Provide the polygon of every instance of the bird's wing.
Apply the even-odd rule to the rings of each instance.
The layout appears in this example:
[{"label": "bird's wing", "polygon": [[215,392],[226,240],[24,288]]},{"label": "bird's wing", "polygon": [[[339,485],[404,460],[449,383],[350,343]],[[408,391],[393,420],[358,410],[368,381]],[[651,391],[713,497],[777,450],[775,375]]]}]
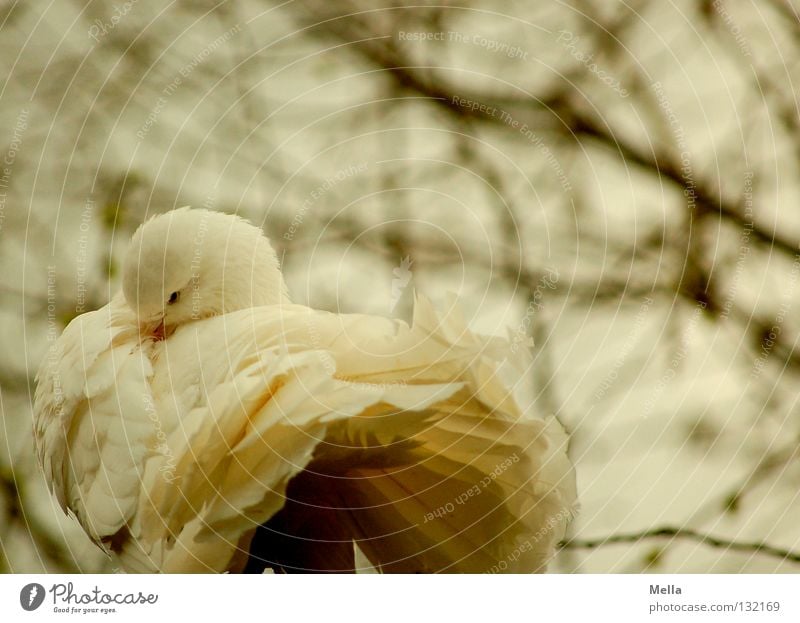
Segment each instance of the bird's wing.
[{"label": "bird's wing", "polygon": [[[226,570],[253,532],[285,506],[289,481],[303,471],[329,479],[323,501],[305,500],[303,504],[335,509],[373,564],[386,570],[486,570],[507,556],[517,556],[511,567],[540,568],[571,510],[569,462],[550,461],[565,450],[555,445],[544,420],[525,414],[500,372],[509,341],[474,336],[455,315],[443,320],[425,301],[418,301],[414,325],[370,316],[328,314],[292,304],[243,310],[183,326],[163,344],[154,366],[154,397],[161,414],[178,402],[174,428],[167,427],[168,457],[151,457],[143,478],[144,491],[133,528],[136,551],[122,552],[129,565],[179,571]],[[549,520],[552,525],[528,546],[521,540]],[[440,516],[463,495],[469,504],[461,502],[457,518]],[[165,460],[173,477],[163,477]]]},{"label": "bird's wing", "polygon": [[[154,357],[153,394],[161,417],[177,405],[177,415],[162,426],[166,434],[165,452],[149,459],[143,478],[144,490],[132,529],[134,539],[121,555],[122,563],[135,568],[190,571],[224,570],[235,553],[239,539],[275,514],[284,505],[287,482],[307,466],[332,423],[351,418],[384,401],[391,388],[374,385],[359,386],[337,377],[331,352],[315,346],[324,344],[324,337],[311,335],[314,312],[300,306],[274,307],[233,313],[184,326],[159,347],[163,350]],[[414,393],[420,408],[460,390],[461,384],[431,384]]]},{"label": "bird's wing", "polygon": [[[417,298],[413,327],[401,328],[390,340],[377,336],[345,346],[340,338],[336,347],[340,373],[357,380],[379,383],[402,395],[430,383],[462,383],[462,389],[429,405],[424,422],[415,422],[413,398],[406,413],[376,419],[374,410],[340,423],[332,430],[313,467],[348,477],[339,485],[341,507],[349,509],[343,516],[353,523],[359,546],[374,566],[384,571],[411,572],[447,571],[452,572],[543,571],[575,508],[575,475],[566,453],[566,436],[557,420],[535,416],[535,404],[526,401],[531,361],[528,353],[513,348],[508,340],[475,335],[469,330],[453,303],[450,314],[438,314],[424,298]],[[353,318],[353,331],[366,320]],[[392,465],[385,460],[393,455],[398,460]]]},{"label": "bird's wing", "polygon": [[140,487],[140,474],[153,432],[150,416],[153,407],[149,389],[149,378],[152,372],[148,354],[141,349],[131,321],[120,300],[114,300],[102,309],[77,316],[51,346],[38,372],[34,406],[34,429],[38,455],[47,483],[65,512],[72,511],[90,536],[99,543],[118,533],[135,511]]}]

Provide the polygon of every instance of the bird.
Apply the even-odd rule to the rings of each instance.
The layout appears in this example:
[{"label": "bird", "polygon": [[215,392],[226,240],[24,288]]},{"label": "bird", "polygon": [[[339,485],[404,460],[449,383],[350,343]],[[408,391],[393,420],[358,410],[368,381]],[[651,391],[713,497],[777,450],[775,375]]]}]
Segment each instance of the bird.
[{"label": "bird", "polygon": [[130,573],[451,573],[544,572],[578,507],[574,467],[567,454],[569,437],[554,414],[539,414],[530,377],[534,358],[528,349],[513,349],[507,337],[479,335],[470,329],[453,294],[442,312],[416,291],[412,322],[372,315],[323,311],[291,302],[275,250],[261,228],[234,214],[188,207],[157,214],[138,226],[122,256],[121,287],[104,307],[75,316],[47,351],[36,376],[33,416],[36,453],[48,487],[63,511],[78,521],[89,538],[110,557],[117,570]]}]

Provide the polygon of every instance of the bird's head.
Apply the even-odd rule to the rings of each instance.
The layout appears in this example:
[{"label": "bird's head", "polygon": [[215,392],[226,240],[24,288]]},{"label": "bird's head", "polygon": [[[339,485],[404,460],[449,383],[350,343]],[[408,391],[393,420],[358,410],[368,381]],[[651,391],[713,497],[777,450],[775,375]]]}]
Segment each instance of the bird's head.
[{"label": "bird's head", "polygon": [[275,252],[261,230],[241,218],[223,213],[200,209],[181,208],[151,218],[135,232],[123,263],[122,288],[127,305],[135,312],[143,332],[159,339],[166,337],[180,325],[195,320],[250,307],[288,302],[288,295]]}]

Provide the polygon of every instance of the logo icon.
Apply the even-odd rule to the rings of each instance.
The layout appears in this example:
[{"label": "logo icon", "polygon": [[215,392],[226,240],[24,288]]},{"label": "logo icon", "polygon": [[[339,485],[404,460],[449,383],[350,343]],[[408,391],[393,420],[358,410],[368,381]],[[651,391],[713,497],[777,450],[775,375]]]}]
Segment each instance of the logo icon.
[{"label": "logo icon", "polygon": [[45,589],[41,584],[35,583],[25,585],[20,592],[20,603],[23,609],[27,611],[33,611],[40,607],[44,600],[45,596]]},{"label": "logo icon", "polygon": [[391,290],[390,313],[394,311],[405,289],[411,280],[412,276],[411,268],[413,261],[409,255],[401,260],[400,265],[394,268],[392,272],[394,276],[391,285]]}]

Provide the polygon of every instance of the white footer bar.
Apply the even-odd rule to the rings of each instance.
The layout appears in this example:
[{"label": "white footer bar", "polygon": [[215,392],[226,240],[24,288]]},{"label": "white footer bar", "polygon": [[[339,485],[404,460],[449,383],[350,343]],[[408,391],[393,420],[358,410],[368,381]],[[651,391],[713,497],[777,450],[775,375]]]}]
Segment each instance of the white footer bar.
[{"label": "white footer bar", "polygon": [[720,621],[800,621],[800,576],[786,575],[667,575],[421,576],[252,575],[248,576],[20,575],[0,576],[0,620],[5,621],[160,621],[212,621],[225,623],[313,621],[357,623],[454,621],[487,623],[497,621],[529,622],[552,621]]}]

